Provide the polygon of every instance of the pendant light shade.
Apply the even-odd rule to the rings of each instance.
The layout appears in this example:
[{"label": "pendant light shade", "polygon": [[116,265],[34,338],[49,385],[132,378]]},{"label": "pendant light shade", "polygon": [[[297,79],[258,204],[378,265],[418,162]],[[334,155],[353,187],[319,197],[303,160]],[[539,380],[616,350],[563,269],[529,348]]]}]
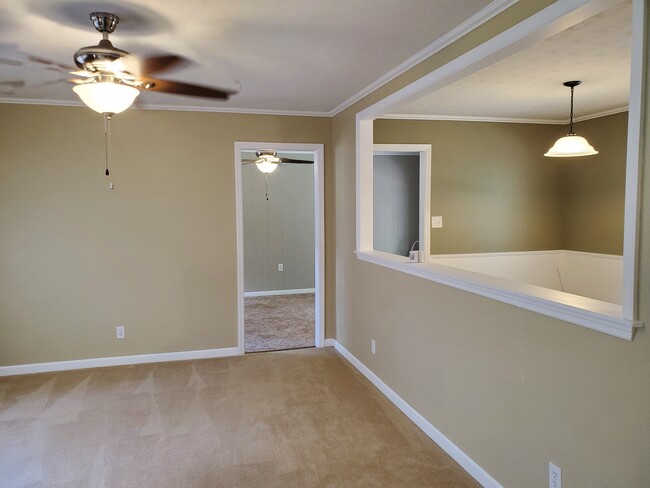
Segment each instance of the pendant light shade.
[{"label": "pendant light shade", "polygon": [[278,166],[278,162],[273,162],[265,159],[263,162],[256,163],[257,168],[263,173],[265,174],[269,174],[276,170]]},{"label": "pendant light shade", "polygon": [[565,136],[557,140],[544,156],[551,157],[573,157],[594,155],[599,153],[588,142],[584,137],[578,136],[573,132],[573,110],[574,88],[579,85],[582,81],[567,81],[563,85],[571,88],[570,122],[569,133]]},{"label": "pendant light shade", "polygon": [[74,86],[73,90],[88,107],[100,113],[117,114],[122,112],[131,106],[135,99],[140,93],[138,89],[128,85],[111,82],[97,82],[93,83],[85,83]]},{"label": "pendant light shade", "polygon": [[567,135],[557,140],[553,146],[544,155],[548,157],[572,157],[594,155],[599,153],[588,142],[584,137],[573,135]]}]

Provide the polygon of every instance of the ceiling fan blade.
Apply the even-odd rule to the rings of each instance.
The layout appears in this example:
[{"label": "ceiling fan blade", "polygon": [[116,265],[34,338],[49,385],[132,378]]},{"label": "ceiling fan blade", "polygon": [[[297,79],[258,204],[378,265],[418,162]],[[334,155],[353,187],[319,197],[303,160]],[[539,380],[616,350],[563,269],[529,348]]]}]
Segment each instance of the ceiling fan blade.
[{"label": "ceiling fan blade", "polygon": [[11,66],[22,66],[22,62],[17,60],[8,59],[2,58],[0,58],[0,64]]},{"label": "ceiling fan blade", "polygon": [[191,63],[187,58],[175,55],[161,55],[145,58],[140,60],[140,72],[143,76],[147,76],[169,70],[176,69]]},{"label": "ceiling fan blade", "polygon": [[176,55],[162,55],[143,58],[136,55],[130,54],[119,58],[112,62],[110,67],[112,71],[119,73],[128,73],[132,75],[136,78],[145,77],[164,71],[168,71],[186,65],[190,64],[190,60]]},{"label": "ceiling fan blade", "polygon": [[54,69],[59,70],[66,71],[70,72],[76,69],[74,67],[36,56],[28,55],[28,60],[33,62],[46,65]]},{"label": "ceiling fan blade", "polygon": [[[158,79],[144,78],[143,81],[145,85],[143,87],[150,91],[155,91],[165,93],[192,96],[199,97],[220,99],[227,100],[233,94],[238,93],[235,91],[208,87],[197,85]],[[146,87],[146,83],[151,83],[151,87]]]},{"label": "ceiling fan blade", "polygon": [[69,74],[80,77],[84,78],[88,78],[96,76],[94,75],[96,74],[85,70],[78,70],[74,71],[71,71]]},{"label": "ceiling fan blade", "polygon": [[253,160],[247,159],[249,160],[244,160],[240,161],[244,164],[246,164],[259,163],[263,161],[261,160]]},{"label": "ceiling fan blade", "polygon": [[0,81],[0,86],[6,86],[14,88],[24,87],[26,82],[22,81]]},{"label": "ceiling fan blade", "polygon": [[313,161],[301,160],[286,158],[280,158],[280,162],[282,163],[299,164],[311,164],[315,163]]}]

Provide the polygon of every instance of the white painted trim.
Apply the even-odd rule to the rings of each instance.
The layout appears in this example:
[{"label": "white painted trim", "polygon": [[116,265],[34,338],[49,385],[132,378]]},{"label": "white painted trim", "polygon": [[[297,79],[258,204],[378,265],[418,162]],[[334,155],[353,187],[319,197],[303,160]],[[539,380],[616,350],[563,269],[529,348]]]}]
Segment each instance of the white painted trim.
[{"label": "white painted trim", "polygon": [[423,49],[346,100],[341,103],[329,112],[330,116],[334,116],[341,112],[363,98],[434,54],[443,49],[516,3],[519,0],[495,0],[474,15],[457,26],[446,34],[440,37]]},{"label": "white painted trim", "polygon": [[[386,114],[377,118],[384,119],[411,120],[438,121],[479,122],[498,123],[542,124],[545,125],[568,125],[570,120],[518,118],[480,116],[465,115],[457,116],[451,115],[417,114],[397,113],[395,114]],[[574,123],[585,121],[616,114],[628,111],[629,107],[625,106],[582,116],[580,117],[574,117]]]},{"label": "white painted trim", "polygon": [[368,380],[419,428],[451,457],[471,476],[485,488],[504,488],[496,480],[425,418],[403,399],[374,373],[343,346],[335,340],[334,346],[337,351]]},{"label": "white painted trim", "polygon": [[618,255],[580,251],[560,249],[556,249],[554,250],[519,251],[497,252],[475,253],[439,254],[430,254],[429,257],[442,257],[446,258],[469,257],[484,257],[507,256],[515,256],[560,254],[564,253],[574,255],[612,259],[618,260],[622,259],[622,255]]},{"label": "white painted trim", "polygon": [[636,328],[644,326],[642,322],[629,320],[621,316],[621,307],[610,303],[524,283],[433,263],[410,263],[408,258],[375,251],[356,253],[358,259],[431,281],[456,288],[578,325],[623,339],[632,340]]},{"label": "white painted trim", "polygon": [[644,43],[645,13],[644,0],[634,0],[633,42],[629,116],[624,237],[624,267],[622,316],[604,308],[596,301],[576,307],[573,299],[568,305],[565,298],[555,295],[555,290],[547,290],[550,295],[540,293],[544,288],[530,289],[530,296],[520,290],[505,292],[477,273],[466,274],[461,277],[448,275],[439,268],[423,269],[421,264],[395,262],[388,254],[372,251],[372,164],[373,120],[397,109],[407,103],[503,59],[617,4],[619,0],[558,0],[553,4],[473,49],[356,114],[357,165],[357,258],[498,300],[615,336],[631,340],[636,327],[644,326],[637,319],[637,291],[639,204],[640,164],[642,137],[641,105],[643,101],[645,47]]},{"label": "white painted trim", "polygon": [[[133,105],[128,110],[159,110],[172,111],[195,112],[222,113],[285,116],[320,117],[332,117],[329,111],[300,111],[282,110],[228,107],[216,107],[181,105],[146,104],[148,105]],[[87,107],[79,101],[65,100],[39,99],[20,98],[0,97],[0,104],[42,105],[49,106]]]},{"label": "white painted trim", "polygon": [[244,354],[244,333],[244,258],[243,235],[243,199],[241,151],[255,151],[261,147],[278,151],[308,151],[314,153],[314,192],[315,272],[315,347],[323,347],[325,343],[325,229],[324,202],[324,144],[257,142],[234,142],[234,149],[236,212],[237,270],[238,323],[238,346],[240,354]]},{"label": "white painted trim", "polygon": [[336,343],[336,340],[332,338],[327,338],[326,340],[325,338],[324,346],[327,347],[335,347]]},{"label": "white painted trim", "polygon": [[632,41],[632,55],[630,85],[627,148],[624,225],[624,243],[623,284],[624,292],[622,297],[623,315],[626,319],[635,320],[638,316],[637,304],[638,282],[638,264],[639,260],[638,245],[640,221],[640,190],[642,171],[641,159],[644,153],[644,136],[645,128],[643,116],[643,109],[646,105],[644,94],[644,89],[647,79],[645,61],[648,55],[647,36],[645,31],[648,12],[647,2],[643,0],[633,0]]},{"label": "white painted trim", "polygon": [[[424,252],[424,256],[428,255],[430,248],[431,197],[430,199],[431,161],[432,148],[430,144],[373,144],[373,154],[419,154],[419,193],[420,197],[419,202],[419,250]],[[374,240],[374,235],[367,238]]]},{"label": "white painted trim", "polygon": [[272,290],[252,292],[244,292],[244,298],[252,297],[269,296],[288,295],[301,294],[311,293],[315,293],[315,288],[307,288],[303,289],[281,290]]},{"label": "white painted trim", "polygon": [[104,367],[175,361],[228,357],[240,355],[237,347],[210,349],[136,355],[96,358],[40,363],[5,366],[0,367],[0,376],[7,376],[60,371]]}]

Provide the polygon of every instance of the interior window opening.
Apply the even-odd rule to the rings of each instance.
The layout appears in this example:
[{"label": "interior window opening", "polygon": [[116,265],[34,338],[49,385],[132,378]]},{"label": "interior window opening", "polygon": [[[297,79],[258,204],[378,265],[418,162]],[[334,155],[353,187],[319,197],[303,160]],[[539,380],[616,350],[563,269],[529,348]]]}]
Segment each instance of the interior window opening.
[{"label": "interior window opening", "polygon": [[[629,339],[637,326],[634,299],[635,220],[638,167],[638,108],[630,105],[632,85],[638,104],[641,83],[630,75],[641,71],[638,52],[633,65],[633,9],[636,1],[609,2],[609,6],[575,24],[489,64],[445,84],[432,76],[434,89],[417,97],[404,95],[405,102],[384,102],[387,110],[371,107],[357,116],[360,145],[426,144],[431,147],[431,173],[427,181],[429,197],[427,220],[420,219],[418,232],[414,229],[413,202],[420,197],[404,163],[389,162],[375,150],[372,167],[373,193],[360,181],[358,257],[397,268],[407,261],[416,234],[428,238],[417,259],[424,267],[399,269],[517,304],[593,328],[598,316],[612,318],[613,330],[622,322],[627,332],[612,334]],[[562,143],[573,142],[577,135],[594,148],[550,158]],[[365,197],[372,196],[372,240],[364,229]],[[593,314],[566,313],[567,305]],[[407,257],[402,262],[385,254]]]}]

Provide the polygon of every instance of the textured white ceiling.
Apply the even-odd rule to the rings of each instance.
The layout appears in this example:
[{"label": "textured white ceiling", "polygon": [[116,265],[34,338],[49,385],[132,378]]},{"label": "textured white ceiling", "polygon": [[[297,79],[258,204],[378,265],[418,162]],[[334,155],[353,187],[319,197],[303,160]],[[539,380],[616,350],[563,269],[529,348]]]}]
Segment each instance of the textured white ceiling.
[{"label": "textured white ceiling", "polygon": [[614,7],[482,70],[394,111],[399,114],[470,118],[528,119],[554,121],[567,121],[569,112],[570,90],[561,84],[566,81],[581,80],[582,84],[575,89],[575,117],[579,118],[626,107],[628,102],[630,74],[631,30],[632,9],[630,1],[624,1]]},{"label": "textured white ceiling", "polygon": [[[136,103],[142,106],[182,106],[259,111],[328,112],[491,3],[491,0],[356,0],[345,2],[333,0],[248,0],[239,2],[226,0],[142,0],[131,2],[120,0],[0,0],[0,58],[22,61],[21,67],[0,61],[0,98],[69,102],[77,100],[69,85],[60,81],[65,75],[26,60],[25,52],[70,65],[75,51],[83,46],[96,44],[100,38],[88,19],[89,13],[96,10],[112,12],[121,16],[121,22],[111,39],[118,48],[142,54],[159,50],[182,55],[197,61],[194,65],[169,75],[169,79],[210,85],[233,86],[234,79],[241,81],[241,92],[226,103],[145,92]],[[14,82],[24,82],[26,86],[16,87]]]}]

